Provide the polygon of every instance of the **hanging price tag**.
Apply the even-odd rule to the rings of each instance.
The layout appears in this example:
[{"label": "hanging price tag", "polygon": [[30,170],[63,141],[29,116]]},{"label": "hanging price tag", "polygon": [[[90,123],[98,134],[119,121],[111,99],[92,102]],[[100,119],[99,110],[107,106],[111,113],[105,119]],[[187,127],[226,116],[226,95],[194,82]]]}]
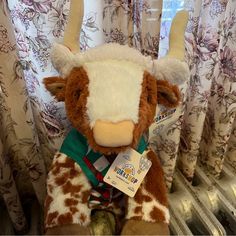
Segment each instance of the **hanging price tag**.
[{"label": "hanging price tag", "polygon": [[138,189],[147,173],[151,166],[152,162],[146,158],[148,151],[146,151],[142,154],[141,154],[134,150],[130,148],[125,151],[126,152],[121,152],[116,158],[111,166],[108,171],[104,178],[104,182],[108,183],[109,184],[118,189],[126,194],[131,197],[134,197]]}]

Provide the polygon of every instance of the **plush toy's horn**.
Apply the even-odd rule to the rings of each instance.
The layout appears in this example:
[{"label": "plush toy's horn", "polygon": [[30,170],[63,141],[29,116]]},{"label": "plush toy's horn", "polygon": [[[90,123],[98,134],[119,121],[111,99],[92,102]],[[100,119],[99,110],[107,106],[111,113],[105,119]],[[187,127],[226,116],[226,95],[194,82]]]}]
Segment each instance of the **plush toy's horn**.
[{"label": "plush toy's horn", "polygon": [[78,42],[80,40],[78,40],[80,33],[82,25],[84,12],[84,1],[82,0],[71,0],[70,3],[70,9],[68,23],[66,28],[65,31],[63,44],[69,48],[73,53],[79,52],[80,48],[80,46]]},{"label": "plush toy's horn", "polygon": [[83,0],[71,0],[70,3],[70,8],[67,26],[66,27],[64,35],[63,44],[54,44],[51,53],[52,62],[54,67],[55,67],[62,77],[66,77],[69,71],[73,68],[74,64],[73,62],[74,54],[77,53],[79,54],[80,49],[79,40],[80,33],[82,25],[84,10],[84,4]]},{"label": "plush toy's horn", "polygon": [[184,60],[185,47],[184,44],[184,35],[188,20],[188,11],[182,10],[177,13],[172,22],[169,38],[169,51],[165,57],[154,61],[154,75],[159,79],[169,80],[168,81],[174,84],[181,84],[186,81],[189,77],[189,69],[187,64]]},{"label": "plush toy's horn", "polygon": [[185,30],[187,25],[188,19],[188,12],[184,10],[178,12],[177,13],[172,22],[169,37],[169,50],[167,55],[168,57],[172,57],[178,59],[182,61],[184,60],[184,56],[185,48],[184,44],[185,38],[184,40]]}]

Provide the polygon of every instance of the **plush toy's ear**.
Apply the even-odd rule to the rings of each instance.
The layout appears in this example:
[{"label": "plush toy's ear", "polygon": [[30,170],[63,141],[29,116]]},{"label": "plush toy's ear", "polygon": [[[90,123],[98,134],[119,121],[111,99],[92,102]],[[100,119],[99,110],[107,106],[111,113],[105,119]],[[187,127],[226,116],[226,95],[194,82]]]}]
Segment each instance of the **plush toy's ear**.
[{"label": "plush toy's ear", "polygon": [[172,108],[177,106],[179,104],[181,96],[179,90],[177,86],[175,85],[170,84],[168,81],[162,80],[157,80],[157,100],[158,104],[164,105],[164,106]]},{"label": "plush toy's ear", "polygon": [[60,77],[56,77],[56,76],[54,77],[48,77],[43,79],[43,82],[46,88],[50,93],[53,96],[58,100],[56,101],[64,101],[65,99],[65,88],[66,80]]}]

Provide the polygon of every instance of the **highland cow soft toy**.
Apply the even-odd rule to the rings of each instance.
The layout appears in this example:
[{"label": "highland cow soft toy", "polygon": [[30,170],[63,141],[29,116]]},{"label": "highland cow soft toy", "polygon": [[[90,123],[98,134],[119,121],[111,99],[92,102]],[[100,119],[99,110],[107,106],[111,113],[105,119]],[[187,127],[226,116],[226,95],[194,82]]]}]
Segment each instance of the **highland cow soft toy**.
[{"label": "highland cow soft toy", "polygon": [[[76,41],[81,22],[78,22],[78,15],[82,13],[83,1],[72,0],[69,22],[66,30],[63,44],[56,44],[52,51],[52,61],[54,66],[60,74],[60,77],[45,78],[44,83],[48,91],[59,101],[64,101],[68,118],[73,127],[64,141],[60,150],[55,156],[47,179],[47,196],[45,204],[45,225],[47,234],[73,234],[84,235],[90,234],[91,216],[95,210],[107,211],[114,215],[117,228],[116,234],[129,235],[161,235],[168,234],[169,213],[167,199],[167,192],[162,169],[159,159],[153,151],[149,149],[143,135],[152,123],[155,115],[157,105],[161,104],[167,107],[176,107],[180,101],[180,93],[176,84],[180,83],[188,78],[188,68],[183,59],[184,51],[183,38],[187,17],[186,12],[179,12],[173,22],[170,38],[170,49],[168,54],[164,59],[156,60],[143,56],[138,50],[116,44],[107,44],[80,53]],[[112,166],[117,156],[131,150],[140,155],[144,168],[147,172],[139,187],[133,196],[128,196],[117,188],[104,181],[104,177]],[[115,173],[133,184],[138,182],[135,175],[143,170],[134,170],[131,164],[127,165],[122,170],[116,167]],[[134,187],[128,187],[131,192]]]}]

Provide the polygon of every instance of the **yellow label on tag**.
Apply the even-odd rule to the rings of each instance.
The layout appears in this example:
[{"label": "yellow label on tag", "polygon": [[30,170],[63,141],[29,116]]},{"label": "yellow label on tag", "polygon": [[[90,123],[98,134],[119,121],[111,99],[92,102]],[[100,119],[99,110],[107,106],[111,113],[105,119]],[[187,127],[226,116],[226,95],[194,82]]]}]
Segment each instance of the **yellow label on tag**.
[{"label": "yellow label on tag", "polygon": [[147,152],[146,150],[143,154],[141,154],[130,148],[127,151],[119,153],[119,154],[114,161],[108,171],[104,178],[104,182],[108,183],[109,184],[118,189],[126,194],[131,197],[134,197],[139,187],[151,166],[151,161],[146,158]]}]

